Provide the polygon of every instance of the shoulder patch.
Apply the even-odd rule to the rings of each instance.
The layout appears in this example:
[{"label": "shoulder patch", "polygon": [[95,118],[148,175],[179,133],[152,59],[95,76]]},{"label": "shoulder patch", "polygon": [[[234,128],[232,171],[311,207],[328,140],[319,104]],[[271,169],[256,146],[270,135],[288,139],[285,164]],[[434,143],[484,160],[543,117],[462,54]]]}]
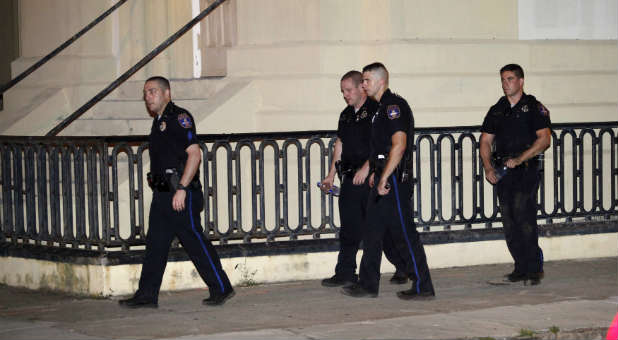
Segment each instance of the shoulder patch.
[{"label": "shoulder patch", "polygon": [[550,114],[549,110],[545,107],[542,103],[538,102],[538,109],[541,114],[548,117]]},{"label": "shoulder patch", "polygon": [[388,105],[386,111],[388,118],[392,120],[400,117],[401,111],[398,105]]},{"label": "shoulder patch", "polygon": [[178,116],[178,121],[180,125],[184,128],[188,129],[192,127],[192,121],[188,114],[184,113],[180,113]]}]

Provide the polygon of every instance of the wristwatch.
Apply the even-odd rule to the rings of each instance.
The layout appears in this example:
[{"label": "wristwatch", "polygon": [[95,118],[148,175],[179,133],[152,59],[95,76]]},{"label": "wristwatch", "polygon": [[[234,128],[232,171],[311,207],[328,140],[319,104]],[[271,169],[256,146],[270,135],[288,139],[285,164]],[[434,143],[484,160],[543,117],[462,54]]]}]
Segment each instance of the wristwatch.
[{"label": "wristwatch", "polygon": [[188,187],[181,185],[183,184],[178,183],[177,190],[183,190],[187,192],[188,191]]}]

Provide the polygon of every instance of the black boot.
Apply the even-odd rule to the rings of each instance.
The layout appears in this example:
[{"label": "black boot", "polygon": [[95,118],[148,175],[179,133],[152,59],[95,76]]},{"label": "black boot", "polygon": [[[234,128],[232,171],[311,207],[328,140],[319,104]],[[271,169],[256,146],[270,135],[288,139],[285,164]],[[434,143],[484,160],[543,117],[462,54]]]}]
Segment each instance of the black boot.
[{"label": "black boot", "polygon": [[134,309],[139,308],[158,308],[158,303],[155,301],[149,298],[142,297],[138,297],[134,296],[134,297],[127,299],[119,300],[118,302],[121,307]]},{"label": "black boot", "polygon": [[235,291],[232,289],[228,290],[230,291],[225,292],[222,294],[213,294],[212,291],[209,297],[209,298],[202,300],[202,304],[206,305],[215,306],[219,306],[224,304],[224,303],[235,295]]},{"label": "black boot", "polygon": [[375,298],[378,296],[378,292],[373,292],[366,289],[360,285],[358,284],[354,284],[352,285],[343,287],[341,291],[344,295],[348,295],[348,296],[360,298],[361,297],[366,297]]},{"label": "black boot", "polygon": [[408,276],[404,271],[396,270],[396,271],[390,279],[389,282],[392,284],[404,284],[408,282]]}]

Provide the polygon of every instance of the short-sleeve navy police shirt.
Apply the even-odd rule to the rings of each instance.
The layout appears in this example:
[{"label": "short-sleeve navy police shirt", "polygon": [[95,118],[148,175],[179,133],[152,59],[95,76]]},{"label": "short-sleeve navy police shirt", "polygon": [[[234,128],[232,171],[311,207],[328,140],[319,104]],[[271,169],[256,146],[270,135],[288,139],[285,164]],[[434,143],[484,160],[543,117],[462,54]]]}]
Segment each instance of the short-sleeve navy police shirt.
[{"label": "short-sleeve navy police shirt", "polygon": [[344,165],[355,168],[361,167],[369,158],[370,152],[371,119],[377,110],[378,104],[374,99],[367,98],[365,102],[356,112],[353,106],[348,106],[341,112],[338,125],[337,136],[342,142],[342,152],[341,159]]},{"label": "short-sleeve navy police shirt", "polygon": [[482,126],[481,131],[490,134],[495,135],[496,151],[499,155],[516,155],[522,153],[532,145],[536,139],[536,131],[551,127],[550,114],[548,109],[532,95],[528,95],[524,93],[518,103],[512,107],[505,96],[501,97],[499,101],[489,109]]},{"label": "short-sleeve navy police shirt", "polygon": [[371,156],[372,162],[376,159],[377,155],[382,154],[387,156],[392,146],[392,136],[399,131],[406,133],[409,146],[410,138],[414,138],[413,133],[414,121],[412,112],[410,107],[405,99],[387,89],[380,99],[378,110],[373,118],[371,142],[372,152]]},{"label": "short-sleeve navy police shirt", "polygon": [[149,149],[151,173],[163,175],[166,169],[179,169],[186,162],[188,155],[185,150],[192,144],[198,144],[194,119],[190,113],[186,110],[177,106],[173,103],[169,101],[162,115],[154,118],[149,139]]}]

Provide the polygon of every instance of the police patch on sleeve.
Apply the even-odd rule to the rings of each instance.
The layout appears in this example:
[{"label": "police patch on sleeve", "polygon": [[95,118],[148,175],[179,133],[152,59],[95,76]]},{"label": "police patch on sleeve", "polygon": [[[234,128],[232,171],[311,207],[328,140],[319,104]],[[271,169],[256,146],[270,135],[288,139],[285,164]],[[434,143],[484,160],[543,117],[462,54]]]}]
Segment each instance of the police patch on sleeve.
[{"label": "police patch on sleeve", "polygon": [[401,113],[398,105],[389,105],[387,108],[386,112],[389,119],[391,119],[391,120],[399,118]]},{"label": "police patch on sleeve", "polygon": [[190,117],[186,113],[182,113],[178,115],[178,121],[180,125],[184,128],[188,129],[192,127],[192,121]]},{"label": "police patch on sleeve", "polygon": [[549,116],[550,112],[549,111],[543,104],[539,102],[538,105],[538,109],[540,113],[544,116]]}]

